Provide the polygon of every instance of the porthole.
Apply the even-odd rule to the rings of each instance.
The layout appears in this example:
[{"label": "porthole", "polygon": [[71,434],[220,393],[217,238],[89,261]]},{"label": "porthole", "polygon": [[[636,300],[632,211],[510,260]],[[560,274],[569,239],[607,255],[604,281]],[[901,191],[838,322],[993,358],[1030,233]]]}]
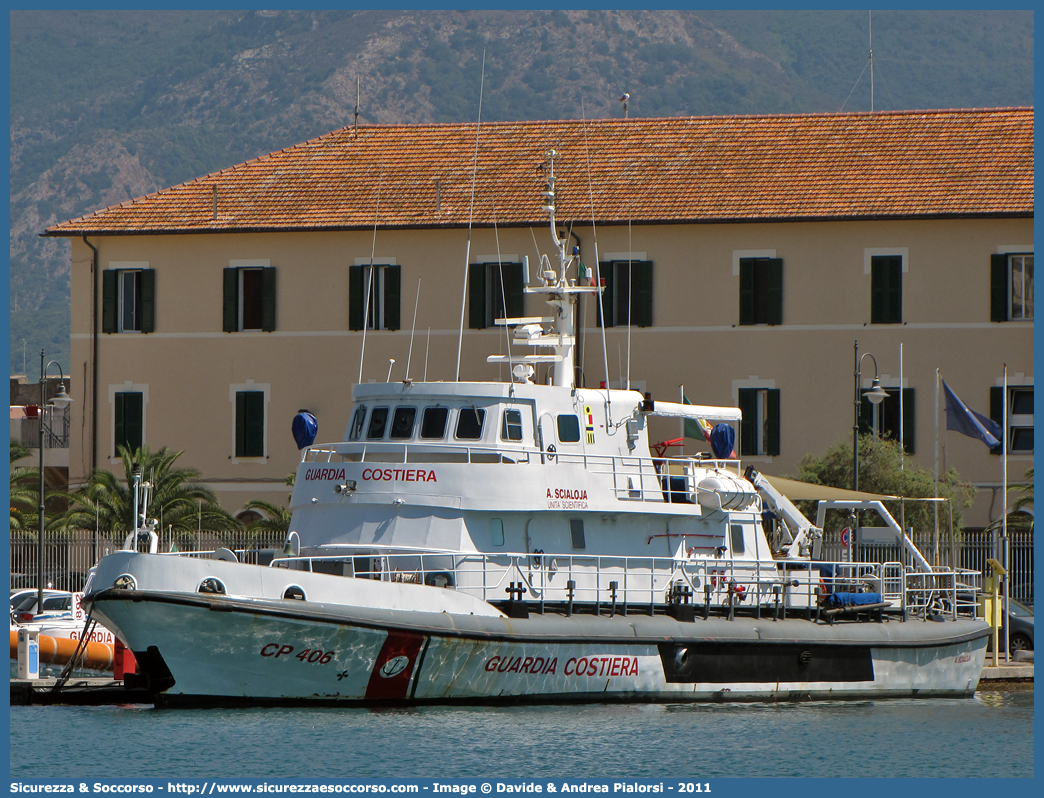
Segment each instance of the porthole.
[{"label": "porthole", "polygon": [[136,581],[132,575],[124,574],[116,578],[113,584],[113,589],[124,590],[133,590],[137,588]]},{"label": "porthole", "polygon": [[296,585],[291,585],[284,590],[283,599],[302,600],[302,601],[306,600],[305,594],[302,588]]},{"label": "porthole", "polygon": [[207,594],[226,594],[226,590],[224,584],[218,579],[213,577],[209,577],[202,580],[196,592]]}]

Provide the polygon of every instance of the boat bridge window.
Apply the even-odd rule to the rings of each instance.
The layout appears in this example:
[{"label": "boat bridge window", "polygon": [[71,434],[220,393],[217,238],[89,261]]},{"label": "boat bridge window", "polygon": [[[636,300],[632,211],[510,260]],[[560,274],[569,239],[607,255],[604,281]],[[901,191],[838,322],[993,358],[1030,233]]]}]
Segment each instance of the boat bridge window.
[{"label": "boat bridge window", "polygon": [[731,535],[731,553],[734,555],[739,554],[743,554],[745,550],[743,530],[743,525],[732,525],[730,529]]},{"label": "boat bridge window", "polygon": [[467,407],[460,410],[458,416],[455,435],[457,439],[466,440],[480,440],[482,433],[482,428],[484,420],[485,410],[481,408]]},{"label": "boat bridge window", "polygon": [[444,407],[428,407],[423,410],[420,434],[421,439],[444,439],[448,417],[448,408]]},{"label": "boat bridge window", "polygon": [[571,544],[573,549],[582,550],[586,547],[585,541],[584,524],[583,519],[570,519],[569,523],[570,525]]},{"label": "boat bridge window", "polygon": [[361,404],[357,408],[353,416],[349,433],[349,440],[358,440],[362,432],[364,422],[367,408]]},{"label": "boat bridge window", "polygon": [[396,408],[393,418],[389,435],[390,439],[397,440],[408,439],[412,437],[416,411],[415,407],[402,406]]},{"label": "boat bridge window", "polygon": [[504,410],[501,435],[504,440],[513,441],[519,441],[523,440],[522,419],[521,411],[512,409]]},{"label": "boat bridge window", "polygon": [[558,435],[560,442],[567,443],[574,443],[580,441],[580,427],[579,418],[574,414],[560,414],[557,418]]},{"label": "boat bridge window", "polygon": [[502,519],[498,518],[492,518],[490,522],[491,542],[493,546],[500,547],[505,546],[505,541],[503,523]]},{"label": "boat bridge window", "polygon": [[384,437],[385,429],[387,422],[389,412],[389,408],[385,407],[377,407],[372,410],[369,425],[367,431],[367,439],[380,439]]}]

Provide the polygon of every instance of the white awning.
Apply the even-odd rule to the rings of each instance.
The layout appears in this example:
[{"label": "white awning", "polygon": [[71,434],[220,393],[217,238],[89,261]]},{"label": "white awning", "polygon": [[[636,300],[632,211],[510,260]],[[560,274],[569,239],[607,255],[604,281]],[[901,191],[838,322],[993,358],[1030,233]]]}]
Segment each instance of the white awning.
[{"label": "white awning", "polygon": [[653,409],[644,411],[649,415],[698,419],[715,422],[728,421],[740,421],[742,417],[741,411],[737,408],[706,406],[657,401],[653,401]]}]

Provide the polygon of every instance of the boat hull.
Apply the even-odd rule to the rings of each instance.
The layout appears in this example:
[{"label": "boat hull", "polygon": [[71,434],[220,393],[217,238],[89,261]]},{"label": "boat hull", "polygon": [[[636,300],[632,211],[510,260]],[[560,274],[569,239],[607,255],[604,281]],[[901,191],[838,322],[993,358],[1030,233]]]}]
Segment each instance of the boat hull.
[{"label": "boat hull", "polygon": [[106,590],[89,597],[95,614],[127,641],[157,696],[158,705],[317,704],[407,705],[437,703],[778,701],[923,696],[969,696],[975,691],[984,662],[988,628],[982,621],[849,623],[828,624],[796,619],[715,618],[680,621],[664,616],[535,615],[525,619],[353,607],[286,600],[262,600],[134,590]]}]

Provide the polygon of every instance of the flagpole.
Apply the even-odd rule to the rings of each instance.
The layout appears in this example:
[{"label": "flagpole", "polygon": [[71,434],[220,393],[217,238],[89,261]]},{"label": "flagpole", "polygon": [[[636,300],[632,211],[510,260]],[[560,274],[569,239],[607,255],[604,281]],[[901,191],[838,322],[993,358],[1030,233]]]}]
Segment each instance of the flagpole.
[{"label": "flagpole", "polygon": [[903,374],[903,344],[900,342],[899,363],[899,369],[900,373],[899,384],[899,432],[900,454],[900,471],[904,470],[905,429],[904,422],[904,410],[903,395],[904,391]]},{"label": "flagpole", "polygon": [[[685,431],[684,427],[685,423],[685,418],[679,418],[679,434],[682,439],[682,454],[684,454],[685,440]],[[679,403],[684,404],[685,397],[684,390],[684,384],[679,385]]]},{"label": "flagpole", "polygon": [[[1008,450],[1008,400],[1007,369],[1006,362],[1003,366],[1003,388],[1002,392],[1003,404],[1001,429],[1003,434],[1002,445],[1002,528],[1001,548],[1006,552],[1008,540],[1007,529],[1007,521],[1008,511],[1007,502],[1008,480],[1007,472]],[[1010,632],[1009,625],[1005,622],[1005,662],[1010,661]],[[1008,584],[1008,577],[1005,573],[1004,580],[1004,604],[1005,618],[1007,618],[1009,589]],[[1006,570],[1010,570],[1010,565],[1006,559],[1002,561]],[[996,558],[1001,561],[1000,557]]]},{"label": "flagpole", "polygon": [[937,367],[935,374],[935,440],[934,463],[934,498],[937,500],[933,502],[934,528],[935,541],[938,541],[939,528],[938,509],[939,487],[939,395],[940,371]]}]

